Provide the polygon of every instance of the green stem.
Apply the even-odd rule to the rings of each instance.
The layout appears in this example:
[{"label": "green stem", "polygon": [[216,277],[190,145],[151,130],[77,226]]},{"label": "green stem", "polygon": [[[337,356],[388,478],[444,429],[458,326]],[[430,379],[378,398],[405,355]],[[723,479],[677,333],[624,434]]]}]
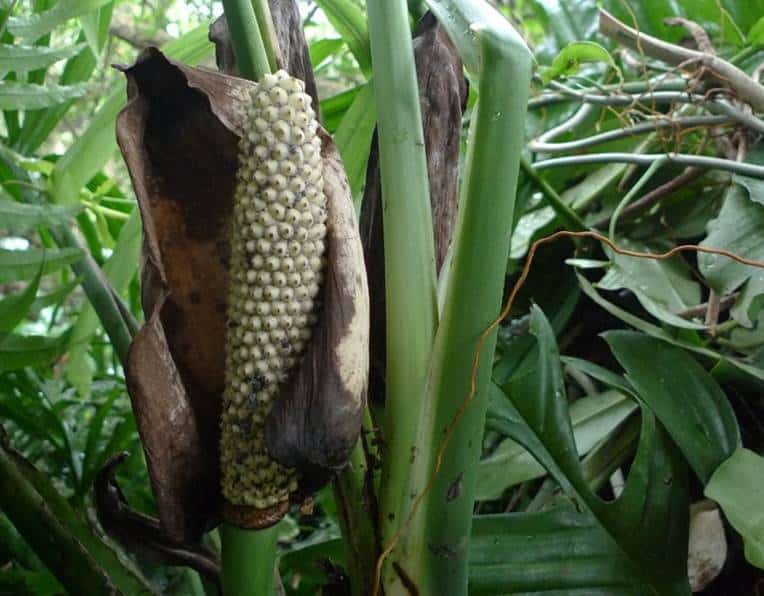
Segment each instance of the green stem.
[{"label": "green stem", "polygon": [[531,141],[528,145],[529,150],[535,153],[546,153],[575,151],[591,147],[596,145],[665,129],[676,130],[699,127],[724,126],[732,124],[733,120],[726,116],[721,115],[717,116],[706,116],[680,117],[676,118],[668,117],[652,120],[625,128],[621,128],[565,142],[553,143],[542,140]]},{"label": "green stem", "polygon": [[611,217],[609,229],[609,237],[611,241],[615,242],[615,231],[619,217],[622,212],[635,196],[640,192],[643,187],[652,177],[666,162],[668,160],[665,155],[653,162],[617,205]]},{"label": "green stem", "polygon": [[373,517],[375,511],[371,482],[371,475],[362,443],[365,438],[361,437],[351,454],[349,465],[339,474],[334,483],[334,492],[340,525],[347,552],[347,568],[350,576],[352,596],[368,596],[373,580],[375,563],[378,555],[376,535]]},{"label": "green stem", "polygon": [[378,529],[376,523],[376,515],[378,511],[378,502],[375,488],[373,463],[379,457],[371,439],[374,425],[369,407],[365,409],[361,434],[350,456],[349,464],[336,477],[333,488],[342,535],[346,545],[347,560],[346,564],[350,577],[352,596],[367,596],[372,590],[375,563],[379,554],[378,549]]},{"label": "green stem", "polygon": [[557,215],[561,219],[565,226],[574,231],[582,231],[588,229],[586,225],[578,213],[565,203],[561,197],[549,183],[537,173],[532,164],[522,155],[520,163],[523,171],[539,189]]},{"label": "green stem", "polygon": [[657,160],[663,158],[669,163],[685,166],[693,166],[706,169],[715,169],[760,179],[764,179],[764,166],[734,161],[708,156],[672,153],[664,154],[643,154],[639,155],[630,153],[601,153],[595,154],[568,156],[540,161],[533,164],[536,171],[557,167],[567,167],[603,163],[628,163],[643,166],[649,166]]},{"label": "green stem", "polygon": [[758,46],[750,46],[745,48],[731,58],[729,62],[733,64],[738,65],[749,58],[762,50],[762,48]]},{"label": "green stem", "polygon": [[239,72],[242,76],[251,80],[259,80],[263,75],[272,73],[267,52],[260,31],[252,0],[222,0]]},{"label": "green stem", "polygon": [[[379,519],[383,546],[389,546],[398,534],[411,508],[413,497],[425,486],[427,470],[417,464],[422,445],[419,437],[429,362],[437,324],[437,290],[429,186],[422,124],[408,11],[407,0],[369,0],[367,4],[371,52],[374,71],[374,87],[378,116],[378,132],[382,189],[385,263],[387,366],[385,413],[382,428],[385,447],[381,482]],[[384,567],[385,594],[407,593],[405,582],[389,563]],[[425,545],[405,544],[394,552],[393,560],[415,565]]]},{"label": "green stem", "polygon": [[[224,523],[220,529],[222,560],[222,583],[224,596],[271,596],[274,592],[275,584],[274,579],[277,550],[278,525],[264,530],[246,530]],[[222,0],[230,32],[239,73],[250,80],[258,80],[278,68],[278,44],[267,0]]]},{"label": "green stem", "polygon": [[268,0],[252,0],[255,15],[259,28],[260,34],[268,60],[271,72],[278,70],[282,62],[277,34],[275,30]]},{"label": "green stem", "polygon": [[264,530],[245,530],[224,522],[220,529],[222,549],[222,576],[223,596],[270,596],[274,594],[274,572],[276,561],[278,530],[279,524]]}]

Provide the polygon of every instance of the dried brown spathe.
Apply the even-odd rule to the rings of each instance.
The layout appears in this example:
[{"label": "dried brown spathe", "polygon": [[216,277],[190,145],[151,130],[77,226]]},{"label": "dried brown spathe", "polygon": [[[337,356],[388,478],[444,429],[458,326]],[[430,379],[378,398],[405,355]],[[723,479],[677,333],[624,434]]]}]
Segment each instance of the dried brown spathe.
[{"label": "dried brown spathe", "polygon": [[[225,338],[232,205],[237,166],[237,116],[254,84],[242,79],[174,63],[152,48],[127,70],[129,102],[117,121],[118,141],[130,172],[144,223],[143,302],[147,323],[134,340],[126,364],[128,386],[144,446],[162,526],[168,535],[181,542],[193,541],[218,517],[221,507],[218,460],[219,415],[224,384]],[[326,481],[332,470],[342,466],[358,435],[365,396],[368,346],[368,297],[361,249],[346,180],[336,151],[328,135],[321,135],[328,209],[327,232],[327,267],[318,322],[307,354],[277,400],[267,422],[267,436],[272,455],[286,466],[305,468],[303,493]],[[255,513],[236,517],[241,525],[262,526]]]}]

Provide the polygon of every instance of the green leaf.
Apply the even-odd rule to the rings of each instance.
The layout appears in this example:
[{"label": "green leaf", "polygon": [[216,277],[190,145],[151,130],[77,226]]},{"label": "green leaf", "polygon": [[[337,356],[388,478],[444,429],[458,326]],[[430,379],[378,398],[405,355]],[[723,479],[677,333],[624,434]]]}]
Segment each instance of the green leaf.
[{"label": "green leaf", "polygon": [[[587,453],[614,430],[637,408],[637,404],[629,397],[614,391],[608,391],[603,393],[584,397],[575,401],[570,408],[570,413],[577,453],[582,456]],[[522,482],[543,476],[545,472],[542,466],[521,445],[510,439],[506,439],[487,457],[479,462],[476,499],[483,500],[499,498],[506,489]]]},{"label": "green leaf", "polygon": [[34,301],[30,309],[32,313],[37,314],[43,309],[55,305],[59,304],[68,297],[68,295],[81,283],[82,278],[78,277],[64,285],[51,292],[38,296]]},{"label": "green leaf", "polygon": [[103,49],[109,36],[109,26],[111,22],[114,0],[109,0],[108,2],[94,11],[79,18],[83,33],[94,56],[100,56]]},{"label": "green leaf", "polygon": [[82,210],[83,206],[79,204],[63,206],[53,205],[36,205],[21,203],[11,200],[0,198],[0,229],[11,231],[18,234],[44,227],[48,227],[66,223],[71,218]]},{"label": "green leaf", "polygon": [[631,396],[637,400],[637,396],[632,385],[622,376],[611,371],[597,364],[581,359],[573,357],[562,356],[561,361],[566,364],[573,367],[591,377],[611,388]]},{"label": "green leaf", "polygon": [[737,422],[728,400],[713,377],[699,364],[682,349],[641,333],[619,330],[606,332],[603,336],[641,399],[651,409],[666,428],[702,482],[706,483],[719,465],[741,444]]},{"label": "green leaf", "polygon": [[22,292],[8,295],[0,300],[0,332],[8,332],[13,330],[25,317],[30,308],[34,302],[39,285],[42,272],[41,266],[38,273]]},{"label": "green leaf", "polygon": [[63,248],[58,250],[40,249],[33,249],[20,251],[0,249],[0,283],[32,279],[38,272],[44,260],[43,275],[47,274],[60,268],[78,261],[82,258],[82,252],[75,248]]},{"label": "green leaf", "polygon": [[761,17],[751,28],[746,38],[748,44],[754,47],[760,47],[764,46],[764,17]]},{"label": "green leaf", "polygon": [[320,103],[320,111],[322,124],[329,132],[335,132],[343,117],[359,93],[365,86],[365,84],[347,90],[321,100]]},{"label": "green leaf", "polygon": [[0,333],[0,374],[29,366],[36,366],[48,364],[58,356],[64,352],[69,339],[69,334],[65,333],[57,337]]},{"label": "green leaf", "polygon": [[[691,270],[681,258],[677,257],[667,260],[640,258],[614,253],[608,250],[612,260],[612,264],[605,276],[596,284],[599,289],[612,290],[626,288],[633,292],[646,311],[659,320],[676,327],[692,329],[705,329],[704,325],[687,320],[674,313],[699,304],[701,300],[700,284],[693,280]],[[623,248],[642,252],[662,252],[651,246],[623,239],[620,243]]]},{"label": "green leaf", "polygon": [[[90,393],[95,366],[89,356],[90,339],[98,328],[99,319],[92,305],[88,304],[81,312],[74,326],[71,337],[69,358],[66,369],[67,378],[78,390],[81,396],[87,397]],[[122,228],[112,255],[103,267],[103,271],[117,295],[122,295],[136,272],[140,255],[141,237],[141,222],[139,210],[135,207],[129,219]]]},{"label": "green leaf", "polygon": [[547,71],[543,73],[543,78],[545,83],[555,78],[562,76],[568,76],[579,71],[581,63],[603,62],[617,70],[617,67],[610,54],[606,49],[597,43],[586,41],[576,41],[565,46],[555,58]]},{"label": "green leaf", "polygon": [[754,326],[754,322],[758,317],[764,304],[764,270],[758,269],[750,277],[743,288],[735,304],[730,311],[731,316],[744,327],[750,328]]},{"label": "green leaf", "polygon": [[716,470],[705,489],[705,495],[720,505],[730,523],[743,538],[746,560],[764,570],[764,458],[747,449],[739,448],[724,462]]},{"label": "green leaf", "polygon": [[43,12],[8,18],[7,27],[11,34],[17,37],[34,40],[50,32],[61,24],[72,18],[92,12],[110,0],[58,0],[52,9]]},{"label": "green leaf", "polygon": [[315,71],[328,57],[339,52],[339,51],[345,44],[344,40],[332,38],[322,38],[324,39],[319,39],[310,44],[309,48],[310,60]]},{"label": "green leaf", "polygon": [[719,364],[723,363],[731,365],[737,372],[743,374],[758,383],[764,381],[764,370],[741,359],[721,354],[713,350],[684,340],[680,337],[674,337],[661,328],[639,318],[606,300],[598,294],[589,281],[581,275],[577,275],[578,282],[583,292],[594,302],[606,311],[629,325],[649,335],[703,356]]},{"label": "green leaf", "polygon": [[44,85],[11,81],[0,81],[0,110],[32,110],[45,108],[57,105],[82,96],[86,93],[89,88],[88,84],[76,84],[64,86],[48,84]]},{"label": "green leaf", "polygon": [[322,9],[330,23],[341,36],[356,59],[363,73],[367,75],[371,74],[371,54],[367,22],[362,9],[356,4],[350,0],[316,0],[316,4]]},{"label": "green leaf", "polygon": [[[700,246],[722,249],[747,258],[760,260],[764,259],[764,206],[748,199],[746,191],[740,185],[732,185],[726,194],[725,201],[717,219],[709,224],[710,232]],[[752,267],[734,261],[724,256],[712,254],[698,254],[699,269],[708,283],[721,295],[727,294],[742,285],[755,271]]]},{"label": "green leaf", "polygon": [[85,45],[81,43],[62,48],[52,48],[45,46],[32,46],[0,44],[0,77],[4,77],[9,72],[21,73],[39,69],[43,69],[61,60],[69,58],[79,53]]},{"label": "green leaf", "polygon": [[470,596],[491,596],[499,594],[535,594],[567,596],[631,596],[635,594],[655,594],[642,580],[628,557],[613,547],[612,540],[588,511],[575,509],[568,504],[544,512],[474,516],[470,549]]},{"label": "green leaf", "polygon": [[360,209],[360,193],[365,183],[367,165],[372,138],[376,125],[376,106],[373,87],[371,80],[359,91],[350,107],[345,113],[339,126],[334,135],[334,139],[341,156],[350,185],[352,195],[356,204],[356,210]]},{"label": "green leaf", "polygon": [[505,387],[509,399],[496,399],[487,423],[487,427],[506,434],[525,446],[547,469],[564,490],[580,505],[588,509],[613,542],[612,548],[627,558],[646,587],[640,594],[673,595],[689,595],[686,573],[688,522],[688,481],[685,464],[664,428],[646,408],[642,409],[642,434],[624,491],[615,502],[605,503],[590,489],[583,475],[577,454],[570,422],[560,361],[552,329],[539,308],[533,307],[531,313],[531,331],[537,339],[538,363],[532,371],[514,378]]}]

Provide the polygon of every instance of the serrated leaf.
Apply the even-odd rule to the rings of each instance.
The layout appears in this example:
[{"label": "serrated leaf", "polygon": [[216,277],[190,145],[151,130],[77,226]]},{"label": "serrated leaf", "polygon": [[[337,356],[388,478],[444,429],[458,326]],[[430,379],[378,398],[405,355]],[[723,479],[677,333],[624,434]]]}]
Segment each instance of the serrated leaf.
[{"label": "serrated leaf", "polygon": [[739,448],[724,462],[716,470],[705,489],[705,495],[719,504],[730,523],[743,538],[746,560],[764,570],[764,458],[747,449]]},{"label": "serrated leaf", "polygon": [[56,85],[42,85],[10,81],[0,81],[0,110],[32,110],[46,108],[83,96],[89,90],[89,84],[76,84],[64,86]]},{"label": "serrated leaf", "polygon": [[72,18],[92,12],[110,0],[59,0],[52,8],[43,12],[8,18],[7,27],[12,36],[27,39],[34,40],[50,32],[61,24]]},{"label": "serrated leaf", "polygon": [[82,252],[76,248],[63,248],[58,250],[34,249],[19,251],[0,249],[0,283],[30,279],[36,275],[44,260],[43,275],[47,274],[60,268],[76,262],[82,258]]},{"label": "serrated leaf", "polygon": [[718,466],[731,455],[741,442],[737,421],[728,400],[716,381],[707,371],[682,349],[639,332],[618,330],[604,333],[604,337],[640,398],[654,413],[667,429],[702,482],[707,482]]},{"label": "serrated leaf", "polygon": [[39,69],[44,69],[58,61],[72,57],[81,51],[85,44],[81,43],[62,48],[52,48],[45,46],[28,46],[22,45],[0,44],[0,77],[4,77],[9,72],[22,73]]},{"label": "serrated leaf", "polygon": [[82,210],[83,206],[79,204],[62,206],[56,205],[37,205],[22,203],[6,199],[0,198],[0,229],[20,234],[35,229],[63,224]]}]

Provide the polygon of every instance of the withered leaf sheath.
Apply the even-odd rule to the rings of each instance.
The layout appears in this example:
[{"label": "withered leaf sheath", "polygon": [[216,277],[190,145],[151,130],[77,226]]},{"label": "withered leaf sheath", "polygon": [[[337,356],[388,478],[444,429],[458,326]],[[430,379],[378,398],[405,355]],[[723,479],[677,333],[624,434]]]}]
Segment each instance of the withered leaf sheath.
[{"label": "withered leaf sheath", "polygon": [[298,490],[298,471],[284,466],[270,456],[264,433],[265,421],[279,393],[304,354],[316,322],[317,299],[323,278],[327,212],[318,124],[302,82],[281,71],[267,76],[249,92],[251,100],[242,112],[237,181],[234,197],[226,342],[226,373],[223,408],[221,418],[221,466],[223,495],[226,502],[226,518],[240,520],[244,509],[251,512],[245,517],[258,520],[252,525],[267,525],[285,513],[291,494]]}]

